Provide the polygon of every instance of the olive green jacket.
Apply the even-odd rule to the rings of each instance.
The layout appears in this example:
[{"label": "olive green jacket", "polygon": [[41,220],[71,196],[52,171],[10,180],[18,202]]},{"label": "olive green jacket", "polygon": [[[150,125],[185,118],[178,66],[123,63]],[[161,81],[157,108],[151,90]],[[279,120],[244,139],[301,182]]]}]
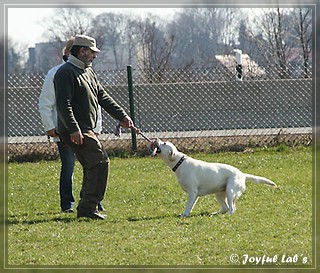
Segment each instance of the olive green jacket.
[{"label": "olive green jacket", "polygon": [[67,132],[71,134],[77,131],[87,131],[95,128],[98,116],[98,104],[114,118],[120,121],[127,115],[123,108],[118,105],[113,99],[102,87],[98,81],[95,73],[91,66],[85,67],[83,62],[71,55],[66,63],[59,68],[54,77],[54,81],[58,119],[58,132],[64,133]]}]

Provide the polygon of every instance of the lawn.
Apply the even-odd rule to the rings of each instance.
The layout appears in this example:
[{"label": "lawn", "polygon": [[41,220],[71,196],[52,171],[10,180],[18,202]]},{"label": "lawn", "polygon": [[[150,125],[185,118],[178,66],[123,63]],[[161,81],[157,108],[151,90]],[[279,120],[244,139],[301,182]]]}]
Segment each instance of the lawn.
[{"label": "lawn", "polygon": [[[150,266],[164,266],[177,267],[192,266],[263,267],[294,268],[314,265],[313,257],[312,208],[312,147],[301,147],[290,149],[282,146],[277,148],[259,149],[242,153],[192,154],[193,157],[207,161],[227,163],[236,166],[245,172],[267,177],[278,184],[278,188],[247,182],[247,189],[237,202],[237,210],[234,215],[209,215],[220,208],[212,195],[200,198],[189,218],[180,218],[176,216],[184,211],[187,198],[187,194],[180,189],[174,173],[158,158],[143,157],[111,158],[111,171],[107,192],[103,203],[107,209],[107,219],[103,221],[76,219],[76,214],[60,214],[59,201],[58,182],[60,163],[55,161],[43,161],[35,163],[9,163],[8,169],[7,258],[7,267],[44,266],[113,266],[117,267]],[[77,161],[75,175],[75,195],[78,199],[82,174],[82,168]]]}]

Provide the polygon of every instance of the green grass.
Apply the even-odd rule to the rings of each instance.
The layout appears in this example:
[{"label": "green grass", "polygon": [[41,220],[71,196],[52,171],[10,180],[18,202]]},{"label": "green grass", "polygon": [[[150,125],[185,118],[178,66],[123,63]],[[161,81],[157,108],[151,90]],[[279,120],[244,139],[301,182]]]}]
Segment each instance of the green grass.
[{"label": "green grass", "polygon": [[[181,219],[177,217],[185,208],[187,196],[179,187],[174,173],[158,158],[111,158],[111,171],[107,192],[103,203],[107,209],[108,218],[104,221],[88,220],[76,220],[76,214],[61,214],[59,206],[58,179],[60,167],[60,162],[44,162],[16,164],[11,162],[8,166],[8,203],[7,244],[8,266],[43,265],[59,266],[64,265],[85,266],[89,265],[142,266],[160,265],[175,266],[191,265],[232,266],[230,254],[238,254],[241,260],[235,265],[240,266],[245,254],[256,257],[266,256],[270,257],[279,256],[278,260],[271,266],[303,266],[302,257],[307,257],[307,265],[312,265],[312,149],[303,147],[292,149],[280,147],[265,150],[255,150],[251,153],[194,154],[193,157],[208,161],[232,164],[245,172],[268,177],[278,184],[278,188],[247,182],[247,189],[237,202],[237,210],[234,215],[219,215],[210,217],[210,213],[218,210],[219,206],[212,195],[200,198],[190,217]],[[81,165],[76,163],[74,194],[78,199],[82,174]],[[292,264],[280,262],[282,255],[291,256],[299,255],[298,261]]]}]

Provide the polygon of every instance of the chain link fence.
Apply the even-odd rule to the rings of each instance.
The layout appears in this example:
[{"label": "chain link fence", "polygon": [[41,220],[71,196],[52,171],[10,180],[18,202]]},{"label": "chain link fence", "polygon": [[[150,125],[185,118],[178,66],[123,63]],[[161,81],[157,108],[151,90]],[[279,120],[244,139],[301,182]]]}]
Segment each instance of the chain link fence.
[{"label": "chain link fence", "polygon": [[[243,70],[243,81],[237,81],[235,74],[235,67],[220,67],[201,69],[147,70],[149,71],[133,70],[133,83],[135,120],[136,126],[151,138],[159,138],[172,141],[180,150],[187,152],[243,151],[255,147],[270,146],[282,144],[291,145],[309,145],[312,140],[312,101],[313,91],[311,77],[305,77],[311,74],[311,68],[294,66],[286,68],[285,73],[274,68],[248,67]],[[58,151],[54,142],[48,140],[43,128],[38,108],[38,101],[45,74],[32,74],[16,75],[10,74],[7,83],[7,128],[9,161],[30,161],[42,159],[58,159]],[[100,138],[110,155],[123,155],[132,153],[131,131],[124,129],[120,139],[113,134],[117,122],[103,111],[103,131]],[[127,70],[97,72],[100,82],[115,100],[130,113]],[[138,135],[136,153],[148,154],[148,143]]]}]

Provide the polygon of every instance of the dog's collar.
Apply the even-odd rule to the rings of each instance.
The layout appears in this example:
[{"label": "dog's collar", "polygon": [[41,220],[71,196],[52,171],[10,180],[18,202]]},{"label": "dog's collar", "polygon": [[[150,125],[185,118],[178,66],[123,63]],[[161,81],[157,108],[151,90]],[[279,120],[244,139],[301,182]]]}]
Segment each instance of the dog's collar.
[{"label": "dog's collar", "polygon": [[174,173],[186,158],[187,157],[183,156],[181,158],[177,163],[172,169],[173,172],[174,170]]}]

